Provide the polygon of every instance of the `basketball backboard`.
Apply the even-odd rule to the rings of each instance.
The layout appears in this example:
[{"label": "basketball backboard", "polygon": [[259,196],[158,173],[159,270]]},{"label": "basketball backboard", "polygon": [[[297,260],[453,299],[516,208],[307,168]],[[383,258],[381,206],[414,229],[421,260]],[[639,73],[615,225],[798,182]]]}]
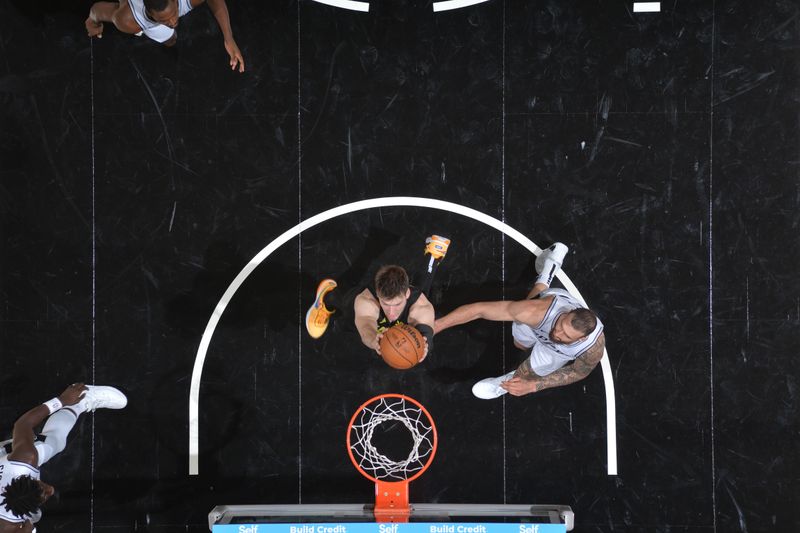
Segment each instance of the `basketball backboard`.
[{"label": "basketball backboard", "polygon": [[224,505],[215,507],[209,514],[209,529],[214,533],[559,533],[573,530],[574,514],[569,506],[557,505],[485,504],[416,504],[409,504],[409,513],[402,523],[375,520],[374,505],[368,504],[237,505]]}]

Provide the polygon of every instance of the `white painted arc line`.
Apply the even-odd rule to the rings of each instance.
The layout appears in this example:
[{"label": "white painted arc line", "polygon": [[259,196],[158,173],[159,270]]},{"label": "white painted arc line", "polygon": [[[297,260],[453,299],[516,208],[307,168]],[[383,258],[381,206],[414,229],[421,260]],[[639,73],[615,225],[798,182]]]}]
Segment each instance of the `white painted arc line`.
[{"label": "white painted arc line", "polygon": [[[538,257],[542,250],[528,238],[515,229],[492,217],[474,209],[454,203],[434,199],[415,197],[384,197],[359,201],[339,206],[318,214],[302,222],[280,235],[251,259],[228,287],[215,308],[202,335],[192,372],[189,397],[189,475],[199,474],[199,393],[203,367],[212,336],[223,312],[239,288],[254,270],[268,257],[281,246],[304,231],[333,218],[358,211],[384,207],[421,207],[452,212],[481,222],[503,233],[514,240]],[[606,395],[608,475],[616,475],[617,471],[615,404],[613,380],[607,352],[601,361]],[[567,290],[585,306],[589,307],[577,288],[562,269],[555,275]]]},{"label": "white painted arc line", "polygon": [[446,1],[435,2],[433,5],[433,11],[438,12],[457,9],[483,3],[490,0],[444,0]]},{"label": "white painted arc line", "polygon": [[352,0],[312,0],[318,3],[355,11],[365,12],[369,12],[369,3],[365,2],[361,2]]},{"label": "white painted arc line", "polygon": [[641,12],[660,12],[660,2],[634,2],[633,7],[634,13]]}]

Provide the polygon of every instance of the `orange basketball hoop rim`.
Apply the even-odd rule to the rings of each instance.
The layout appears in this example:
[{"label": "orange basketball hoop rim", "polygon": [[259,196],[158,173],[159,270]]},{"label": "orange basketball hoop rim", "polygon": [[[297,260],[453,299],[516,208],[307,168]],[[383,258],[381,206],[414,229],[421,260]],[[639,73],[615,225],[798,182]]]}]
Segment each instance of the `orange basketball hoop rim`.
[{"label": "orange basketball hoop rim", "polygon": [[[438,437],[436,427],[432,417],[425,407],[413,398],[400,394],[389,393],[377,396],[363,403],[355,412],[348,425],[347,434],[347,450],[352,463],[363,476],[375,483],[376,491],[375,515],[377,520],[394,522],[407,521],[409,513],[408,487],[410,482],[416,479],[426,471],[432,462],[438,445]],[[404,460],[398,461],[392,460],[379,452],[372,444],[371,439],[375,428],[383,422],[401,422],[411,433],[414,444],[410,453]]]}]

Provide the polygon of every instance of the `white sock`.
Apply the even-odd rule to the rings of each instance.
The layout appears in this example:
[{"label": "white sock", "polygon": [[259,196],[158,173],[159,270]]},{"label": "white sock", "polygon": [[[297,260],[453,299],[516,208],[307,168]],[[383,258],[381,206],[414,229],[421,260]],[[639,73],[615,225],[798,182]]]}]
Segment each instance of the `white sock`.
[{"label": "white sock", "polygon": [[559,271],[560,266],[551,259],[547,259],[544,263],[542,271],[538,276],[535,283],[542,283],[548,286],[550,286],[555,275]]},{"label": "white sock", "polygon": [[45,438],[43,442],[38,442],[35,444],[39,457],[38,466],[42,465],[54,456],[62,451],[66,445],[68,435],[76,423],[79,415],[71,409],[75,406],[68,406],[53,413],[47,420],[41,433]]}]

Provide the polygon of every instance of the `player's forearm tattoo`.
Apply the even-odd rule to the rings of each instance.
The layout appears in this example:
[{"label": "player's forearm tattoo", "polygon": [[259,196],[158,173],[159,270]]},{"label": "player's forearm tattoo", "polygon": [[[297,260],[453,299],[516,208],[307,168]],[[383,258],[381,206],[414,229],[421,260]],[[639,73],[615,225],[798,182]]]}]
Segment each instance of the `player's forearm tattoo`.
[{"label": "player's forearm tattoo", "polygon": [[[558,387],[576,382],[581,380],[588,376],[602,357],[605,343],[602,335],[589,350],[576,359],[573,363],[562,368],[546,376],[541,377],[533,373],[528,359],[519,367],[515,375],[531,381],[535,382],[535,392],[550,388]],[[524,366],[529,370],[531,375],[527,376],[521,373]]]},{"label": "player's forearm tattoo", "polygon": [[520,365],[514,373],[514,377],[519,377],[523,379],[528,380],[534,379],[538,376],[534,373],[530,364],[530,359],[526,358]]}]

